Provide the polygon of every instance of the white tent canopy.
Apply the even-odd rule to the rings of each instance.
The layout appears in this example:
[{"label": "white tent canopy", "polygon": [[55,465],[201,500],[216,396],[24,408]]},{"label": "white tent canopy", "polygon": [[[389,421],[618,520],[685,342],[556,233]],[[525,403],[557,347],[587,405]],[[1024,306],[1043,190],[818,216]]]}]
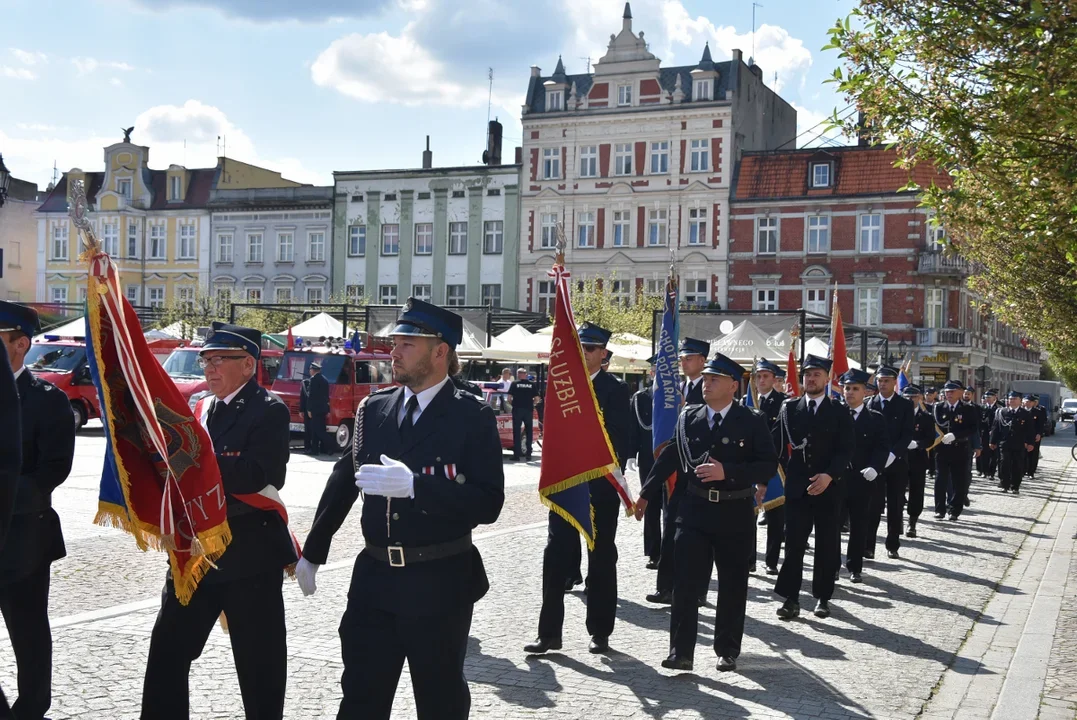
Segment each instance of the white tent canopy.
[{"label": "white tent canopy", "polygon": [[[485,359],[526,364],[549,363],[552,338],[552,326],[545,327],[533,334],[529,333],[523,327],[515,326],[498,336],[489,348],[483,349],[481,356]],[[613,354],[610,364],[610,371],[620,373],[634,373],[645,372],[649,367],[648,360],[652,353],[650,342],[629,332],[613,335],[607,347]]]},{"label": "white tent canopy", "polygon": [[782,355],[773,349],[766,334],[748,320],[744,320],[728,333],[711,341],[710,348],[711,355],[718,352],[741,364],[750,363],[757,358],[765,358],[769,360],[781,359]]},{"label": "white tent canopy", "polygon": [[[805,345],[805,355],[814,355],[818,357],[827,358],[830,354],[830,349],[827,343],[817,337],[813,337],[808,340]],[[855,369],[860,369],[861,365],[856,361],[847,357],[847,361],[850,368]]]},{"label": "white tent canopy", "polygon": [[516,324],[495,337],[490,345],[494,346],[503,345],[511,346],[518,343],[524,343],[530,340],[534,335],[521,325]]},{"label": "white tent canopy", "polygon": [[34,339],[44,339],[44,335],[54,336],[66,338],[85,338],[85,318],[84,316],[47,331],[38,336]]},{"label": "white tent canopy", "polygon": [[[328,314],[323,312],[308,319],[290,328],[294,337],[301,337],[305,339],[316,339],[320,337],[344,337],[344,329],[342,323]],[[283,334],[287,335],[287,329]]]}]

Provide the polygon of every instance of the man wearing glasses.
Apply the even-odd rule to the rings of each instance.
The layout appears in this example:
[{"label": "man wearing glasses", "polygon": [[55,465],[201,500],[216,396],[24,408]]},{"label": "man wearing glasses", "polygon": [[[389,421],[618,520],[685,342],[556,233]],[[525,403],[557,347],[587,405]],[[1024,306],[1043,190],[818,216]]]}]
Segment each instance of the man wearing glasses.
[{"label": "man wearing glasses", "polygon": [[226,494],[227,516],[232,538],[225,552],[207,574],[186,607],[176,599],[170,571],[162,594],[162,603],[151,638],[142,701],[142,719],[189,718],[189,675],[191,663],[199,657],[215,621],[225,613],[246,717],[273,720],[283,716],[287,671],[286,633],[282,592],[283,568],[297,561],[297,553],[284,518],[274,510],[261,509],[280,502],[278,491],[284,485],[289,451],[289,412],[286,405],[257,384],[256,371],[261,349],[261,333],[255,329],[215,322],[198,358],[212,396],[200,402],[195,411],[211,437]]}]

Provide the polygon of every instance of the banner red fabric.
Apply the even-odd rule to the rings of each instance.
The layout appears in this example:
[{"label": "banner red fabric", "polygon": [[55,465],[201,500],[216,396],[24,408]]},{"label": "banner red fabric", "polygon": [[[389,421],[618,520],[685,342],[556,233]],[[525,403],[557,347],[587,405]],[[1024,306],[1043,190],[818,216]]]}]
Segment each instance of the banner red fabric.
[{"label": "banner red fabric", "polygon": [[839,377],[849,370],[848,358],[843,323],[837,297],[837,292],[835,287],[832,317],[831,342],[830,346],[832,363],[830,377],[831,384],[835,391],[840,393],[840,388],[836,387]]}]

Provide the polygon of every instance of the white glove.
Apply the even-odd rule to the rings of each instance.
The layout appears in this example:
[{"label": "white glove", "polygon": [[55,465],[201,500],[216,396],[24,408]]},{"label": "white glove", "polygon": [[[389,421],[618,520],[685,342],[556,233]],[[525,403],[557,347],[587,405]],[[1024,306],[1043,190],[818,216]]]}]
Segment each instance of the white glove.
[{"label": "white glove", "polygon": [[874,468],[868,467],[861,470],[861,474],[866,480],[870,482],[877,478],[878,472]]},{"label": "white glove", "polygon": [[378,495],[390,498],[414,498],[414,475],[408,466],[383,454],[380,458],[382,465],[365,464],[361,466],[355,476],[357,485],[364,493],[372,495]]},{"label": "white glove", "polygon": [[312,563],[304,557],[297,562],[295,569],[295,575],[299,586],[305,597],[315,594],[316,589],[316,582],[315,577],[320,565]]},{"label": "white glove", "polygon": [[957,439],[953,433],[947,433],[941,437],[942,443],[948,445],[954,442]]},{"label": "white glove", "polygon": [[892,452],[888,454],[888,458],[885,464],[884,468],[888,468],[896,459],[896,457]]},{"label": "white glove", "polygon": [[627,470],[633,470],[638,471],[638,464],[635,458],[628,458],[626,465]]},{"label": "white glove", "polygon": [[911,440],[908,446],[908,449],[913,450],[918,449],[918,442],[914,440]]}]

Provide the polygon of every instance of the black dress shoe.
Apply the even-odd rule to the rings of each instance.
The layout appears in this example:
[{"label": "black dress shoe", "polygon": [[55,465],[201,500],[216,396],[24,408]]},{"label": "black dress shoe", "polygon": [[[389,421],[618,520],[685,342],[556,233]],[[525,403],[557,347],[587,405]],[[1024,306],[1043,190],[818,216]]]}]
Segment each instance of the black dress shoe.
[{"label": "black dress shoe", "polygon": [[609,652],[610,648],[608,640],[608,637],[600,636],[592,636],[588,649],[591,654],[600,654]]},{"label": "black dress shoe", "polygon": [[749,570],[751,574],[755,574],[757,571],[757,565],[756,563],[752,563]]},{"label": "black dress shoe", "polygon": [[661,666],[668,669],[686,671],[691,671],[693,668],[693,659],[679,657],[675,655],[671,655],[661,661]]},{"label": "black dress shoe", "polygon": [[865,552],[863,556],[864,561],[865,560],[872,560],[872,562],[875,558],[874,552]]},{"label": "black dress shoe", "polygon": [[966,497],[963,502],[964,507],[969,507],[971,503],[970,499]]},{"label": "black dress shoe", "polygon": [[906,534],[907,537],[912,538],[917,538],[917,535],[915,525],[910,525],[910,526]]},{"label": "black dress shoe", "polygon": [[1015,496],[1018,495],[1019,495],[1019,490],[1018,488],[1014,488],[1012,491],[1012,492]]},{"label": "black dress shoe", "polygon": [[852,572],[850,576],[850,581],[855,584],[863,583],[861,572]]},{"label": "black dress shoe", "polygon": [[673,600],[671,591],[665,590],[667,591],[659,591],[646,595],[646,600],[651,603],[667,605],[671,605]]},{"label": "black dress shoe", "polygon": [[771,575],[776,575],[780,572],[777,567],[772,565],[767,565],[766,570],[766,574]]},{"label": "black dress shoe", "polygon": [[792,600],[786,600],[784,604],[777,610],[777,616],[783,620],[790,620],[799,616],[800,612],[800,607],[798,603]]},{"label": "black dress shoe", "polygon": [[940,512],[936,512],[934,515],[935,519],[942,519],[945,517],[945,513]]},{"label": "black dress shoe", "polygon": [[888,550],[887,555],[889,559],[898,559],[899,555],[897,550]]},{"label": "black dress shoe", "polygon": [[820,600],[817,605],[814,611],[814,616],[821,618],[825,618],[830,617],[831,611],[827,600]]},{"label": "black dress shoe", "polygon": [[572,579],[568,579],[565,583],[564,593],[568,593],[572,591],[576,585],[580,584],[579,581]]},{"label": "black dress shoe", "polygon": [[719,671],[735,671],[737,666],[734,658],[727,656],[720,656],[715,667]]},{"label": "black dress shoe", "polygon": [[538,637],[535,642],[524,646],[525,653],[534,654],[543,654],[551,650],[560,650],[562,647],[562,638],[548,638]]},{"label": "black dress shoe", "polygon": [[958,515],[954,513],[951,513],[948,518],[950,521],[954,521],[958,520]]},{"label": "black dress shoe", "polygon": [[651,570],[657,570],[659,566],[659,560],[649,559],[646,564],[646,569]]}]

